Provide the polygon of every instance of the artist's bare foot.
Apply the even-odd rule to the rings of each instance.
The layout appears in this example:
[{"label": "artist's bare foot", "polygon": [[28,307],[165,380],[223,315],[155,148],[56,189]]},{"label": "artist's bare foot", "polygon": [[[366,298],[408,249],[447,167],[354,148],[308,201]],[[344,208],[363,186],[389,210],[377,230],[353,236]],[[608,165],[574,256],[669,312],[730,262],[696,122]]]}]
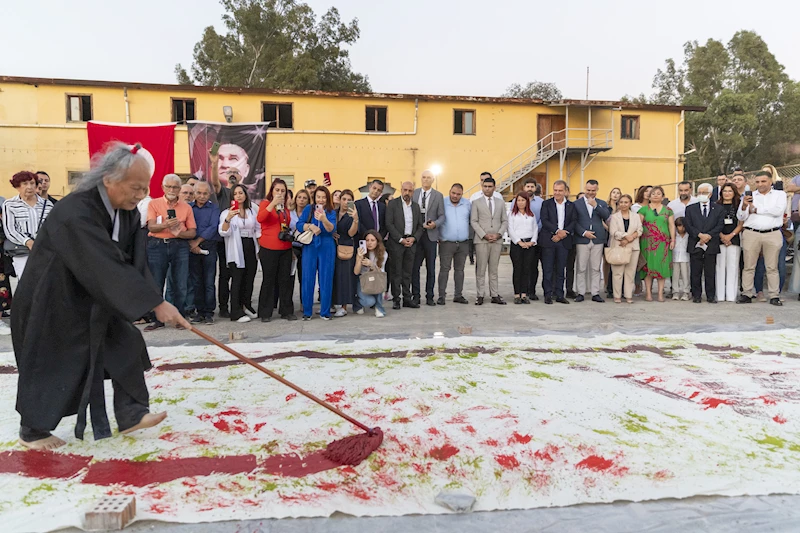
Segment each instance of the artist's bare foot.
[{"label": "artist's bare foot", "polygon": [[49,437],[29,442],[19,439],[19,443],[26,448],[33,450],[50,450],[58,448],[65,445],[65,441],[55,436],[51,435]]},{"label": "artist's bare foot", "polygon": [[152,427],[160,423],[167,417],[167,413],[164,412],[160,413],[155,413],[157,414],[149,413],[144,415],[140,422],[134,426],[119,433],[123,434],[128,434],[135,431]]}]

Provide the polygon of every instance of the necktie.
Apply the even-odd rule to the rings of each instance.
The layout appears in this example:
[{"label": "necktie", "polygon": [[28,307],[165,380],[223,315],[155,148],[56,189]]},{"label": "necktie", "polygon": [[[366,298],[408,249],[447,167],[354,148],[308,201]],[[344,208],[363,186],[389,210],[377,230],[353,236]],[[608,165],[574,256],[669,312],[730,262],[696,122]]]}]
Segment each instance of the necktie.
[{"label": "necktie", "polygon": [[493,206],[494,208],[493,202],[493,198],[489,197],[487,197],[487,201],[489,208],[491,217],[493,218]]},{"label": "necktie", "polygon": [[428,193],[429,192],[423,192],[422,203],[422,208],[425,209],[426,207],[426,201]]},{"label": "necktie", "polygon": [[372,201],[371,200],[372,212],[372,213],[374,221],[375,230],[378,231],[380,230],[379,225],[379,221],[376,202]]},{"label": "necktie", "polygon": [[707,211],[708,207],[707,204],[704,204],[703,207],[703,214],[704,218],[707,217]]}]

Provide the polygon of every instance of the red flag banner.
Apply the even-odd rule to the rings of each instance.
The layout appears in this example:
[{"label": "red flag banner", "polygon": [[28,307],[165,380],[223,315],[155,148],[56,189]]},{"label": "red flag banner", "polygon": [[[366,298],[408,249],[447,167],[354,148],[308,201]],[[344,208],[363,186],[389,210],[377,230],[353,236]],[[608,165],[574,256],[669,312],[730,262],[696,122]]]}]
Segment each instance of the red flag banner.
[{"label": "red flag banner", "polygon": [[90,158],[102,151],[109,142],[120,141],[129,144],[140,143],[152,156],[155,162],[154,171],[150,183],[150,197],[155,198],[163,196],[161,185],[164,176],[174,172],[174,136],[175,124],[149,125],[140,125],[99,123],[91,121],[87,123],[87,129]]}]

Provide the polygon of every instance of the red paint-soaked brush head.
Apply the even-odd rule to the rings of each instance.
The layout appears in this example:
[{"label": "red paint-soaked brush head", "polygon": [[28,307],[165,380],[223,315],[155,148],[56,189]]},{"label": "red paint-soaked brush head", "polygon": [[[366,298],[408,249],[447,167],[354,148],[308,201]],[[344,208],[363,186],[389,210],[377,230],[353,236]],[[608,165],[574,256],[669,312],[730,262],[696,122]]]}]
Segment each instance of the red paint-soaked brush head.
[{"label": "red paint-soaked brush head", "polygon": [[329,443],[323,455],[328,460],[344,465],[354,466],[359,464],[381,445],[383,438],[383,431],[379,428],[373,428],[370,432],[352,436],[337,440]]}]

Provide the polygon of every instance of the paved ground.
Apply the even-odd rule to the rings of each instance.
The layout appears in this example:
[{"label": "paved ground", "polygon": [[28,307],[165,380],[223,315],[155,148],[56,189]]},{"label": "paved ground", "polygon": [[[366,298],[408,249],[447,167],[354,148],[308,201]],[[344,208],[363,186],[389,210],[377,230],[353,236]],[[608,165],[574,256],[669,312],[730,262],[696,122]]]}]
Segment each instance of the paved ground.
[{"label": "paved ground", "polygon": [[[469,306],[449,302],[444,306],[388,311],[388,317],[379,320],[368,314],[323,321],[317,318],[309,322],[276,320],[266,325],[257,320],[245,325],[223,320],[203,329],[226,341],[230,332],[245,332],[246,341],[329,340],[341,342],[367,338],[383,339],[392,338],[398,345],[403,339],[439,336],[459,337],[458,326],[472,326],[474,335],[499,335],[532,336],[548,332],[587,336],[616,332],[637,333],[679,333],[691,331],[714,331],[747,330],[761,336],[767,329],[793,327],[800,323],[800,303],[793,294],[785,295],[786,303],[781,309],[761,302],[748,305],[680,302],[650,303],[638,298],[633,305],[590,302],[546,305],[541,301],[526,305],[474,305],[475,293],[474,271],[468,267],[464,294],[470,301]],[[130,531],[189,532],[352,532],[367,528],[373,531],[459,532],[486,531],[710,531],[796,531],[800,512],[800,496],[772,496],[755,498],[698,498],[633,504],[585,505],[566,508],[434,516],[413,516],[394,518],[356,518],[337,515],[329,519],[275,520],[188,525],[176,525],[148,522],[134,525]],[[155,346],[198,344],[204,342],[191,333],[173,328],[144,334],[148,344]],[[501,295],[508,300],[513,299],[510,259],[502,257],[500,273]],[[0,349],[10,350],[10,338],[0,339]],[[770,316],[774,321],[773,326],[766,323]]]}]

